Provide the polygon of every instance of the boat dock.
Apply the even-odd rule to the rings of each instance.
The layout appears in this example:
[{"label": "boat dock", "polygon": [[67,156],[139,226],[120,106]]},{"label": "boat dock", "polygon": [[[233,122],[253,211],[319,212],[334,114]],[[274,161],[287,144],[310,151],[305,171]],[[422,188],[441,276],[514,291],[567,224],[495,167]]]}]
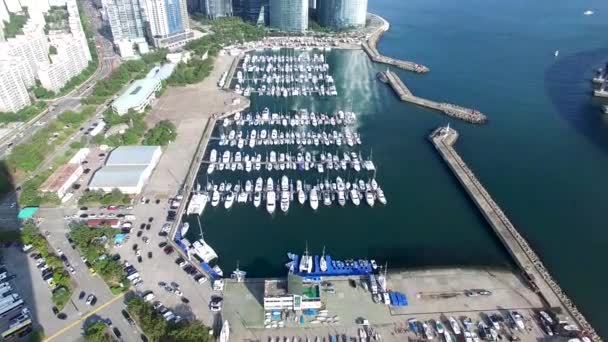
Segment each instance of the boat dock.
[{"label": "boat dock", "polygon": [[599,336],[551,276],[540,259],[502,211],[473,173],[461,158],[453,147],[459,136],[458,132],[448,127],[437,128],[429,137],[435,147],[483,215],[519,267],[530,286],[550,308],[556,309],[568,317],[580,327],[584,334],[596,341],[602,341]]},{"label": "boat dock", "polygon": [[388,31],[390,26],[388,22],[382,18],[376,15],[383,23],[383,24],[379,30],[369,36],[367,40],[361,44],[362,48],[368,55],[372,61],[394,66],[402,69],[419,73],[426,73],[430,71],[430,69],[423,65],[408,61],[401,60],[381,55],[378,51],[376,47],[377,42],[384,32]]},{"label": "boat dock", "polygon": [[442,112],[447,115],[474,124],[481,124],[487,122],[487,117],[482,113],[476,110],[463,107],[448,103],[442,103],[415,96],[396,74],[389,70],[387,70],[383,73],[387,76],[388,82],[391,87],[402,101],[412,103],[424,107],[436,110]]}]

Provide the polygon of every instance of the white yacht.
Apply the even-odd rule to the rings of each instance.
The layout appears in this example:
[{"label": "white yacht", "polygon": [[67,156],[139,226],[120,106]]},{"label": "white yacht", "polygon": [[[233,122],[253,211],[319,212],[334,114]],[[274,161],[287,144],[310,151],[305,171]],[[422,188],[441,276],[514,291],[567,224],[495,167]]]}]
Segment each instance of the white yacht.
[{"label": "white yacht", "polygon": [[213,148],[210,154],[210,162],[213,163],[217,162],[217,151],[214,149]]},{"label": "white yacht", "polygon": [[383,191],[379,186],[376,191],[379,202],[383,204],[384,205],[386,205],[387,201]]},{"label": "white yacht", "polygon": [[268,191],[267,193],[266,200],[267,204],[266,207],[267,211],[269,214],[273,214],[276,208],[276,195],[274,191]]},{"label": "white yacht", "polygon": [[251,192],[252,188],[252,184],[251,180],[247,180],[245,184],[245,188],[244,189],[246,193]]},{"label": "white yacht", "polygon": [[366,201],[369,206],[373,207],[374,205],[375,199],[373,193],[370,191],[366,191]]},{"label": "white yacht", "polygon": [[229,192],[226,197],[224,201],[224,205],[225,209],[227,209],[231,208],[234,202],[234,197],[235,197],[233,192]]},{"label": "white yacht", "polygon": [[253,204],[254,202],[254,207],[258,208],[261,203],[262,197],[261,192],[255,192],[254,197]]},{"label": "white yacht", "polygon": [[201,215],[209,199],[207,193],[195,192],[192,196],[188,205],[186,213],[189,215],[194,214]]},{"label": "white yacht", "polygon": [[219,204],[220,200],[220,195],[218,191],[216,189],[212,194],[211,204],[214,208],[215,207]]},{"label": "white yacht", "polygon": [[453,317],[449,317],[449,322],[455,335],[460,335],[461,333],[460,325],[458,323]]},{"label": "white yacht", "polygon": [[375,179],[374,177],[371,181],[371,186],[372,190],[376,191],[378,189],[378,185],[376,180]]},{"label": "white yacht", "polygon": [[222,158],[222,163],[225,164],[229,163],[231,154],[230,155],[230,151],[226,150],[227,151],[224,151]]},{"label": "white yacht", "polygon": [[289,196],[289,192],[287,191],[281,191],[280,207],[283,212],[287,212],[289,208],[290,202]]},{"label": "white yacht", "polygon": [[325,247],[323,247],[323,252],[320,258],[319,266],[322,273],[327,271],[327,262],[325,256]]},{"label": "white yacht", "polygon": [[207,174],[212,174],[214,172],[215,168],[215,163],[210,163],[207,169]]},{"label": "white yacht", "polygon": [[281,191],[283,191],[285,192],[289,190],[289,181],[287,177],[288,176],[283,175],[281,179]]},{"label": "white yacht", "polygon": [[344,206],[346,202],[345,193],[343,190],[339,190],[338,193],[338,202],[340,206]]},{"label": "white yacht", "polygon": [[353,189],[351,190],[350,191],[350,196],[352,201],[355,206],[359,206],[360,204],[360,198],[359,193],[357,190]]},{"label": "white yacht", "polygon": [[255,186],[254,189],[255,192],[261,192],[263,188],[263,179],[260,177],[259,176],[256,180]]},{"label": "white yacht", "polygon": [[301,257],[301,258],[299,266],[299,271],[301,272],[305,272],[309,273],[312,271],[313,263],[312,256],[308,255],[308,250],[306,249],[304,253]]},{"label": "white yacht", "polygon": [[304,204],[306,200],[306,196],[304,191],[303,190],[299,190],[298,193],[298,199],[299,203],[303,205]]},{"label": "white yacht", "polygon": [[237,198],[237,202],[240,203],[246,203],[248,198],[248,193],[243,191],[244,192],[239,192]]},{"label": "white yacht", "polygon": [[315,187],[314,186],[310,192],[309,200],[311,208],[315,211],[318,207],[319,201],[318,197],[317,188]]}]

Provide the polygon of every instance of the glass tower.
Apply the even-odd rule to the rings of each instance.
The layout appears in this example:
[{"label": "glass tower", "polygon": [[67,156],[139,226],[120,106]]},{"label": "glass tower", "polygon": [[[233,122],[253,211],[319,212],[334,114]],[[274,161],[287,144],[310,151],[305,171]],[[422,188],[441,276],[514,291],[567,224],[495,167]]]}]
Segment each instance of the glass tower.
[{"label": "glass tower", "polygon": [[307,30],[308,26],[308,6],[309,8],[308,0],[270,0],[270,26],[286,32],[302,32]]},{"label": "glass tower", "polygon": [[319,23],[323,26],[335,29],[343,29],[351,27],[358,27],[365,26],[367,10],[368,0],[319,0],[317,3],[317,12]]}]

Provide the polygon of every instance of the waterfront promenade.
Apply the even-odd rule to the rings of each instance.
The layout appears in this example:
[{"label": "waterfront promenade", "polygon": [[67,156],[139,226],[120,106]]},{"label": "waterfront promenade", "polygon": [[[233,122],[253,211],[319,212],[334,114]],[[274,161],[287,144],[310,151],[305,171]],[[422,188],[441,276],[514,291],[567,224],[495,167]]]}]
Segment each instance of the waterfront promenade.
[{"label": "waterfront promenade", "polygon": [[411,91],[394,72],[387,69],[384,73],[388,79],[388,83],[402,101],[412,103],[424,107],[436,110],[442,112],[448,116],[456,118],[474,124],[484,124],[487,120],[486,115],[476,110],[463,107],[448,103],[438,102],[420,97],[414,95]]},{"label": "waterfront promenade", "polygon": [[515,261],[532,287],[549,307],[568,317],[570,321],[576,322],[584,333],[595,341],[602,341],[599,336],[545,268],[540,259],[520,234],[458,154],[453,147],[459,136],[458,132],[448,127],[436,129],[431,135],[430,139],[435,147],[483,215]]}]

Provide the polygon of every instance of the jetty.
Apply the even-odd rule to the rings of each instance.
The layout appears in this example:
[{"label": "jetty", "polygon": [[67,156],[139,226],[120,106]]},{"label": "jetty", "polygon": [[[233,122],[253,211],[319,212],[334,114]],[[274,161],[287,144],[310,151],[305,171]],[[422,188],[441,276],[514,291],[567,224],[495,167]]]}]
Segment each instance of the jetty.
[{"label": "jetty", "polygon": [[601,341],[600,337],[548,272],[540,259],[514,226],[466,164],[461,158],[453,147],[459,136],[458,132],[448,126],[435,129],[429,137],[438,152],[464,188],[501,241],[512,257],[530,286],[539,296],[548,308],[568,317],[570,321],[576,323],[580,328],[583,334],[589,337],[594,341]]},{"label": "jetty", "polygon": [[383,18],[377,15],[372,15],[382,22],[378,30],[371,34],[361,45],[364,51],[365,51],[372,61],[394,66],[406,70],[418,73],[426,73],[431,70],[426,66],[409,61],[402,60],[389,57],[380,54],[376,47],[378,41],[384,32],[388,31],[390,24]]},{"label": "jetty", "polygon": [[482,124],[487,121],[487,117],[482,113],[476,110],[444,102],[438,102],[420,97],[414,95],[411,91],[395,73],[387,69],[383,74],[387,77],[388,83],[402,101],[412,103],[424,107],[439,111],[451,117],[475,124]]}]

